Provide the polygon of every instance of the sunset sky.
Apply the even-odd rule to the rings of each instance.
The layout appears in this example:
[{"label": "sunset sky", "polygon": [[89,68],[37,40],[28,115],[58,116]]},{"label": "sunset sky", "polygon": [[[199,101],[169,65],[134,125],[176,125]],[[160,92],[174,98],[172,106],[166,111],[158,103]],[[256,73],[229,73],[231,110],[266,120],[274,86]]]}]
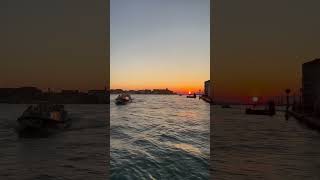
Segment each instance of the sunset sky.
[{"label": "sunset sky", "polygon": [[209,0],[111,0],[111,65],[111,88],[134,89],[141,89],[168,88],[175,91],[182,92],[203,90],[203,83],[210,78],[210,18]]},{"label": "sunset sky", "polygon": [[1,23],[0,34],[0,87],[8,87],[35,86],[44,89],[78,89],[82,90],[95,89],[104,89],[109,73],[107,70],[107,53],[106,22],[107,12],[106,1],[68,0],[56,0],[52,1],[34,0],[2,0],[0,3],[0,19]]},{"label": "sunset sky", "polygon": [[265,96],[282,95],[285,88],[290,88],[294,91],[298,90],[301,83],[301,63],[320,57],[320,24],[318,10],[320,6],[320,0],[309,0],[305,1],[297,0],[270,0],[266,1],[248,0],[234,1],[236,0],[221,0],[219,1],[214,1],[214,36],[213,53],[214,59],[212,67],[214,86],[214,94],[216,98],[225,99],[241,99],[252,96]]},{"label": "sunset sky", "polygon": [[[283,94],[285,88],[290,88],[295,91],[299,88],[301,79],[301,63],[320,57],[320,24],[318,12],[320,5],[320,0],[270,0],[266,1],[248,0],[222,0],[214,2],[213,60],[211,64],[211,70],[213,74],[214,90],[214,97],[228,99],[239,99],[254,96],[271,96]],[[0,19],[2,23],[0,30],[0,87],[36,86],[45,89],[77,89],[84,90],[105,88],[109,73],[107,69],[106,6],[103,1],[69,0],[44,1],[40,0],[2,0],[0,4]],[[210,49],[209,0],[111,0],[111,50],[111,73],[111,88],[136,89],[168,88],[180,92],[203,90],[203,83],[210,78]]]}]

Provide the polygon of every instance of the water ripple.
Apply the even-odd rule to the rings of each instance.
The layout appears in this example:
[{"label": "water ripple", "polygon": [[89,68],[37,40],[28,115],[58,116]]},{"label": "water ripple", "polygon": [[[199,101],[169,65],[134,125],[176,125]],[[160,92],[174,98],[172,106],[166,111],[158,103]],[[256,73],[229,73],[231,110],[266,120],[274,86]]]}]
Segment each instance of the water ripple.
[{"label": "water ripple", "polygon": [[215,106],[213,110],[214,118],[214,150],[213,157],[214,161],[213,176],[216,179],[220,179],[224,180],[231,179],[276,179],[287,180],[296,179],[320,179],[318,171],[320,167],[320,136],[318,132],[306,128],[302,126],[294,119],[285,120],[283,111],[272,117],[268,116],[252,116],[245,115],[245,107],[240,106],[229,109],[225,109]]},{"label": "water ripple", "polygon": [[[111,179],[115,180],[122,179],[209,179],[209,173],[208,169],[209,165],[209,105],[206,103],[197,99],[189,99],[180,96],[134,95],[134,102],[125,106],[119,106],[111,105]],[[110,97],[115,99],[115,96]]]}]

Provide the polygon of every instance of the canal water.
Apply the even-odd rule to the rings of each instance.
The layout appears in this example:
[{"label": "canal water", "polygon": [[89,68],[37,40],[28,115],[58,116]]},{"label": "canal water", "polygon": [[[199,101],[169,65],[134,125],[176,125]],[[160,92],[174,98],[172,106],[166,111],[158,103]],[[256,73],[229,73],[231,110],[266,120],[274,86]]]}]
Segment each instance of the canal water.
[{"label": "canal water", "polygon": [[[130,104],[123,106],[116,106],[112,101],[110,105],[66,105],[65,107],[73,121],[71,128],[53,135],[46,138],[19,138],[15,130],[17,119],[28,106],[27,104],[0,104],[0,179],[17,180],[61,180],[68,179],[72,180],[89,179],[106,179],[108,172],[107,165],[111,164],[111,179],[205,179],[209,179],[209,118],[210,108],[208,104],[198,99],[188,99],[184,96],[148,95],[133,95],[134,101]],[[106,161],[108,150],[107,146],[108,132],[107,122],[109,110],[111,117],[111,138],[111,162]],[[115,100],[115,96],[111,96],[111,100]]]},{"label": "canal water", "polygon": [[[209,122],[209,105],[197,99],[188,99],[182,96],[156,96],[134,95],[134,103],[124,106],[115,106],[112,101],[110,105],[111,115],[111,179],[209,179]],[[229,109],[223,109],[216,105],[213,109],[213,151],[213,179],[223,180],[232,179],[278,179],[282,180],[309,179],[320,179],[320,133],[305,126],[293,118],[286,120],[283,112],[278,112],[274,117],[266,116],[244,115],[245,107],[233,107]],[[74,119],[72,127],[68,131],[62,132],[48,138],[36,139],[20,139],[15,132],[16,119],[28,105],[11,105],[1,104],[0,119],[0,179],[103,179],[107,176],[106,161],[107,150],[106,145],[107,136],[106,117],[109,107],[104,105],[67,105],[66,108]]]},{"label": "canal water", "polygon": [[184,180],[209,179],[210,135],[209,125],[210,119],[210,107],[208,103],[198,99],[189,99],[184,96],[170,95],[131,95],[134,99],[132,103],[122,106],[115,105],[113,101],[117,96],[112,95],[110,107],[111,123],[111,180],[135,179],[139,180],[166,179],[179,179]]},{"label": "canal water", "polygon": [[28,106],[23,104],[0,104],[0,180],[77,180],[86,179],[105,180],[107,176],[107,131],[107,122],[108,105],[66,105],[65,107],[68,112],[73,122],[70,128],[48,137],[49,138],[19,138],[15,130],[17,124],[16,120]]},{"label": "canal water", "polygon": [[286,120],[284,112],[279,112],[273,117],[267,116],[245,115],[245,107],[237,106],[230,109],[223,109],[218,106],[214,106],[213,111],[213,121],[211,125],[214,125],[213,140],[214,144],[213,163],[213,179],[224,180],[235,179],[239,180],[246,179],[262,179],[283,180],[310,179],[315,180],[320,179],[320,133],[310,129],[300,123],[292,117]]}]

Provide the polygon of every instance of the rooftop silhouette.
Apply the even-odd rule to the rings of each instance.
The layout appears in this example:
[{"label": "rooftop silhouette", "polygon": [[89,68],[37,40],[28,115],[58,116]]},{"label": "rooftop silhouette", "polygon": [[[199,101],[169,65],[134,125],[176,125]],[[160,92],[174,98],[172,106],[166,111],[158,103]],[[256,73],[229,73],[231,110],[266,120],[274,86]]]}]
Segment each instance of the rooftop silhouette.
[{"label": "rooftop silhouette", "polygon": [[54,92],[49,89],[47,91],[43,91],[38,88],[34,87],[20,87],[18,88],[0,88],[0,103],[23,104],[33,104],[41,102],[57,103],[62,104],[104,104],[109,103],[109,91],[105,89],[103,90],[90,90],[87,92],[81,92],[78,90],[62,90],[59,92]]}]

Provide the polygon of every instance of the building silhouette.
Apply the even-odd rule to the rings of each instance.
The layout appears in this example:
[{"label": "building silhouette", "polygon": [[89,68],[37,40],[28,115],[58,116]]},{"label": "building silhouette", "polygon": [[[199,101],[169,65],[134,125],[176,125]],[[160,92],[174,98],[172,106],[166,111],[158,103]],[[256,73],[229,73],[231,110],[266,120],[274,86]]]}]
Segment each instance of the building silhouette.
[{"label": "building silhouette", "polygon": [[208,80],[204,82],[204,95],[209,97],[210,95],[211,89],[210,80]]},{"label": "building silhouette", "polygon": [[303,108],[306,113],[313,113],[317,110],[319,114],[320,100],[320,59],[316,59],[311,61],[307,62],[302,65],[302,92]]},{"label": "building silhouette", "polygon": [[135,94],[156,94],[161,95],[159,94],[164,95],[172,95],[176,94],[176,93],[172,91],[167,88],[165,89],[157,89],[149,90],[151,89],[137,90],[128,90],[116,89],[112,89],[110,90],[110,94],[120,94],[124,93]]},{"label": "building silhouette", "polygon": [[104,90],[90,90],[87,92],[81,92],[78,90],[63,90],[60,92],[53,92],[48,89],[48,92],[43,92],[39,89],[35,87],[23,87],[19,88],[0,88],[0,103],[23,104],[32,104],[44,102],[64,104],[106,104],[110,102],[109,93],[106,89]]}]

